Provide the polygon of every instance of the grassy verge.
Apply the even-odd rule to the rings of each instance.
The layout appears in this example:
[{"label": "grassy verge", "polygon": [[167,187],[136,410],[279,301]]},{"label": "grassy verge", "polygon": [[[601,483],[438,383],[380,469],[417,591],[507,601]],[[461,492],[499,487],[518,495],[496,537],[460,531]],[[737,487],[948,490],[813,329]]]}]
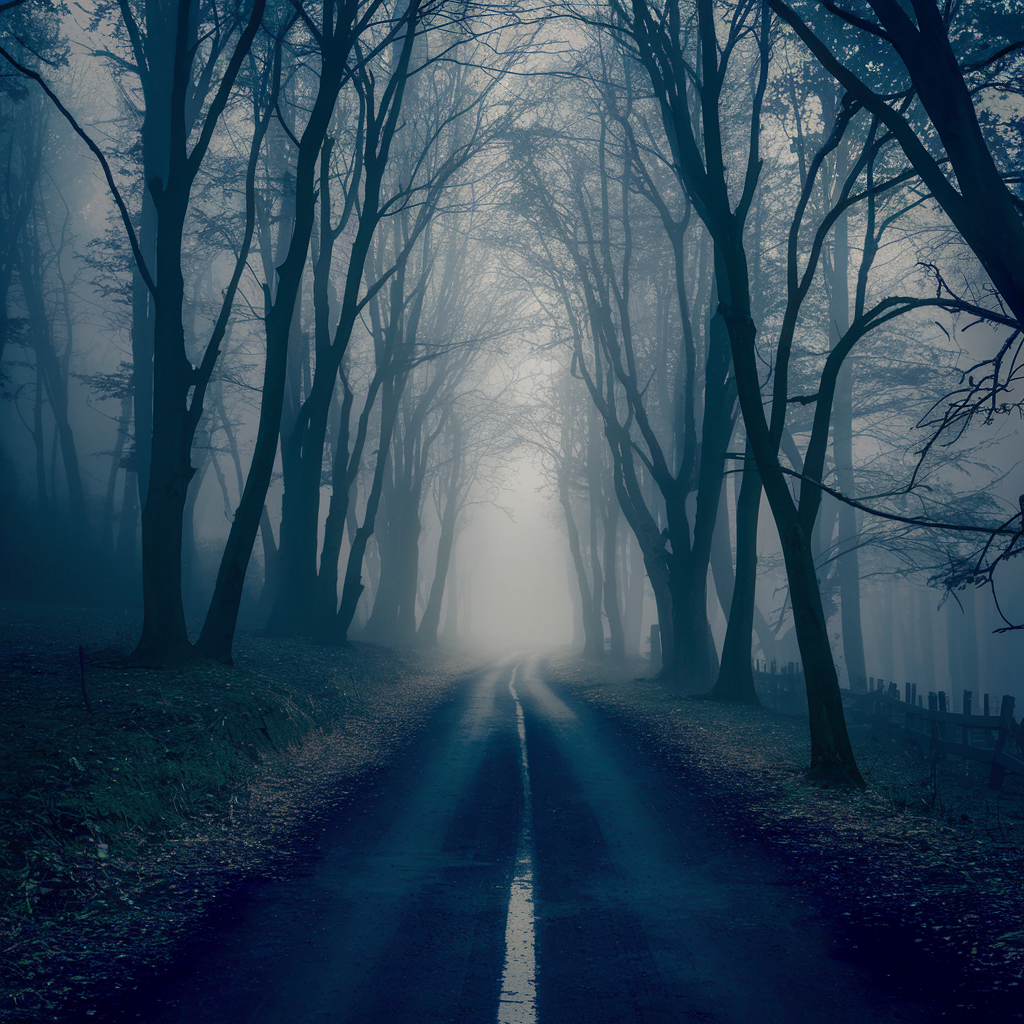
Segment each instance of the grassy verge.
[{"label": "grassy verge", "polygon": [[[104,1001],[131,981],[136,966],[163,962],[172,955],[176,942],[237,879],[282,869],[311,824],[388,762],[452,693],[460,666],[438,658],[402,658],[390,650],[360,645],[342,649],[242,637],[235,668],[199,664],[184,671],[127,670],[124,620],[114,624],[95,611],[3,607],[0,660],[0,1020],[57,1021],[70,1014],[102,1016]],[[85,686],[92,714],[85,709],[77,651],[80,643],[85,653]]]},{"label": "grassy verge", "polygon": [[713,804],[723,823],[740,841],[757,843],[785,864],[794,884],[815,895],[850,933],[850,956],[869,961],[921,988],[941,975],[949,990],[944,1020],[1022,1020],[1022,980],[1024,976],[1024,900],[1020,897],[1024,870],[1024,778],[1008,776],[1002,794],[987,790],[988,765],[951,758],[932,765],[915,746],[853,730],[854,749],[869,785],[865,792],[823,787],[808,782],[809,744],[805,721],[758,708],[740,707],[674,695],[658,685],[564,658],[551,663],[552,675],[579,697],[625,725],[641,744],[665,759]]}]

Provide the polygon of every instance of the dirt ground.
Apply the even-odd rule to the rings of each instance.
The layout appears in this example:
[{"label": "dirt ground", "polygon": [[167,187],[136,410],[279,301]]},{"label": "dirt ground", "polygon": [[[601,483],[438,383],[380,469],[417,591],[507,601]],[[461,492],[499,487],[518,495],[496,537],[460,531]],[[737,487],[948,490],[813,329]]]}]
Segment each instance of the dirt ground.
[{"label": "dirt ground", "polygon": [[769,848],[784,864],[794,880],[832,908],[839,919],[850,923],[864,956],[897,973],[934,973],[937,964],[956,976],[956,1005],[949,1008],[961,1016],[980,1002],[1005,1008],[1008,1020],[1024,1019],[1021,984],[1024,976],[1024,777],[1008,774],[1001,793],[988,791],[988,765],[951,758],[932,765],[915,745],[905,746],[893,739],[872,739],[869,732],[850,726],[857,757],[869,785],[865,793],[825,788],[806,781],[809,746],[805,719],[674,695],[656,684],[565,659],[552,661],[553,675],[589,703],[627,725],[640,744],[658,751],[711,800],[735,834]]},{"label": "dirt ground", "polygon": [[[132,618],[100,610],[4,605],[0,615],[0,1019],[11,1022],[101,1018],[104,999],[132,984],[136,967],[170,962],[180,941],[241,878],[288,875],[323,822],[408,745],[476,663],[447,656],[406,656],[368,645],[338,648],[241,636],[234,668],[200,665],[174,673],[125,669],[124,660],[139,626]],[[957,978],[957,1014],[1003,993],[1007,1019],[1019,1019],[1024,972],[1024,779],[1009,774],[1002,794],[988,791],[986,766],[950,758],[933,766],[914,748],[854,731],[858,760],[870,786],[863,794],[808,784],[806,724],[795,717],[681,697],[631,673],[614,672],[567,657],[551,660],[553,676],[594,707],[627,725],[638,743],[657,752],[714,806],[739,839],[767,846],[795,880],[849,922],[866,956],[904,973],[945,964]]]},{"label": "dirt ground", "polygon": [[[368,645],[337,648],[240,636],[234,668],[200,665],[181,671],[128,670],[123,663],[139,624],[105,610],[4,605],[0,615],[0,1021],[61,1021],[70,1015],[101,1018],[104,1000],[131,983],[136,967],[170,961],[178,943],[234,884],[243,878],[287,873],[322,820],[400,752],[440,706],[450,699],[467,662],[439,656],[408,656]],[[78,652],[84,652],[84,690]]]}]

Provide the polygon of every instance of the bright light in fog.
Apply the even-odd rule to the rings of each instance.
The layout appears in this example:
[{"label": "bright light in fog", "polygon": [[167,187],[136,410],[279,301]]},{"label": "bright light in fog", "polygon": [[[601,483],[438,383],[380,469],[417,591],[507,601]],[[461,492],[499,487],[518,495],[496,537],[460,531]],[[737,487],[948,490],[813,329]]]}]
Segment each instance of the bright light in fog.
[{"label": "bright light in fog", "polygon": [[489,505],[474,506],[472,522],[459,539],[460,568],[464,568],[467,603],[466,631],[468,641],[493,646],[535,649],[566,644],[572,640],[572,603],[568,588],[566,543],[549,514],[550,501],[535,492],[540,481],[532,467],[524,462],[500,500],[514,511],[514,522],[504,512]]}]

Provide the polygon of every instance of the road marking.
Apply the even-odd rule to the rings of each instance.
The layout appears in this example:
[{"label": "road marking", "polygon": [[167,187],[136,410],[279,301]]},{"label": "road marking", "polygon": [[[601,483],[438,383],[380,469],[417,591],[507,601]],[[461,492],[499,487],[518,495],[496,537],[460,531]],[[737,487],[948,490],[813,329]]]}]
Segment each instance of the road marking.
[{"label": "road marking", "polygon": [[515,874],[510,888],[505,940],[506,952],[497,1020],[499,1024],[536,1024],[536,988],[532,832],[532,801],[523,709],[515,688],[515,682],[521,663],[513,669],[508,689],[515,702],[521,757],[520,768],[523,793],[523,809],[517,845]]}]

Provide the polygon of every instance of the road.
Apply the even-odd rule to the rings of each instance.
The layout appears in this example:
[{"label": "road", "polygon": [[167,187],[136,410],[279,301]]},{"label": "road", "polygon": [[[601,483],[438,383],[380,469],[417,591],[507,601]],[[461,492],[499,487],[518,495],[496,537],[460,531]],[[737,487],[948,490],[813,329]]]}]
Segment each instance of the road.
[{"label": "road", "polygon": [[897,997],[884,976],[847,958],[831,923],[789,885],[782,868],[752,847],[740,847],[718,826],[706,804],[612,724],[585,707],[567,702],[543,678],[536,660],[496,666],[468,683],[402,760],[327,829],[307,870],[285,881],[250,886],[213,934],[200,940],[175,969],[149,984],[119,1019],[212,1024],[350,1024],[453,1022],[512,1024],[620,1024],[679,1021],[795,1024],[913,1022],[935,1019],[928,1009]]}]

